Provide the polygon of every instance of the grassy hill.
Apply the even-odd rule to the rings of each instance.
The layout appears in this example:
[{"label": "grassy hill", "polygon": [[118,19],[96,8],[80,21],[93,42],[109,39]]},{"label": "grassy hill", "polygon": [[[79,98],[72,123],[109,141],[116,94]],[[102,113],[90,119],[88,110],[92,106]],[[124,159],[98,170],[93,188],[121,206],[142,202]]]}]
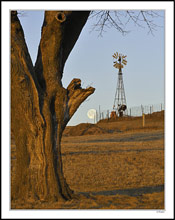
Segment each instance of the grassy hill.
[{"label": "grassy hill", "polygon": [[121,132],[125,132],[135,130],[141,130],[139,129],[146,130],[152,129],[154,130],[159,129],[163,129],[164,127],[164,111],[160,111],[162,112],[156,112],[151,114],[145,115],[145,126],[143,129],[142,118],[143,117],[127,117],[117,118],[116,120],[112,119],[105,119],[100,121],[96,124],[84,123],[74,126],[67,126],[63,134],[63,136],[75,136],[90,135],[107,134]]}]

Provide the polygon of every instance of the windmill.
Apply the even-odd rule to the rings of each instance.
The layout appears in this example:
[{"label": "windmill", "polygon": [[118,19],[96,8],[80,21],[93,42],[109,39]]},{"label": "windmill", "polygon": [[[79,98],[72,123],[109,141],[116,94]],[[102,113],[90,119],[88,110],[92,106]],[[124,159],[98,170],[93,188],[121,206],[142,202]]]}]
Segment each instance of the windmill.
[{"label": "windmill", "polygon": [[116,113],[117,111],[118,116],[121,117],[123,116],[123,114],[127,108],[126,101],[125,93],[124,88],[123,79],[122,68],[124,68],[124,64],[125,65],[127,64],[126,57],[128,56],[125,56],[117,52],[115,54],[114,52],[113,58],[117,60],[115,61],[113,66],[119,70],[118,73],[118,79],[116,91],[115,95],[113,108],[113,112],[111,112],[111,116],[113,117]]}]

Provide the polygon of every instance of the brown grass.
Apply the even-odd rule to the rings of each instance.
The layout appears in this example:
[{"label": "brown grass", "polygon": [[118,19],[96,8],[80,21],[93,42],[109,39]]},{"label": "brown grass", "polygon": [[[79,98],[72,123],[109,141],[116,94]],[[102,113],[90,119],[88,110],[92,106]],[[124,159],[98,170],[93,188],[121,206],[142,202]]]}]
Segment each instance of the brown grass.
[{"label": "brown grass", "polygon": [[[68,127],[62,139],[62,149],[63,167],[65,178],[72,189],[79,195],[79,200],[75,199],[70,201],[54,203],[49,202],[41,203],[40,201],[36,202],[30,202],[18,204],[12,204],[12,208],[47,209],[164,209],[164,122],[163,113],[159,113],[146,117],[146,127],[142,129],[142,119],[140,118],[119,120],[114,122],[110,122],[102,121],[96,125],[85,124],[74,127]],[[15,160],[12,160],[12,168],[15,169]],[[88,132],[91,134],[93,128],[94,135],[89,135]],[[78,133],[81,136],[72,136]],[[97,131],[95,128],[98,126]],[[13,151],[12,158],[14,153]]]}]

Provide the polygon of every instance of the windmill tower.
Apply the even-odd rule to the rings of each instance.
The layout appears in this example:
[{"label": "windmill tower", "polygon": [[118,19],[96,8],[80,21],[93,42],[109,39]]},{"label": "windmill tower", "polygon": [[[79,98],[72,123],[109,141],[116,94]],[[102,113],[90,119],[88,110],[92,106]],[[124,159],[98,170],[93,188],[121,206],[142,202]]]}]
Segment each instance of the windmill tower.
[{"label": "windmill tower", "polygon": [[124,90],[123,77],[122,69],[127,63],[126,58],[127,57],[121,54],[117,54],[119,53],[118,52],[114,53],[113,58],[117,60],[115,61],[113,66],[119,70],[118,73],[118,79],[116,91],[114,100],[113,111],[113,116],[117,113],[118,116],[121,117],[122,117],[124,113],[127,108],[125,92]]}]

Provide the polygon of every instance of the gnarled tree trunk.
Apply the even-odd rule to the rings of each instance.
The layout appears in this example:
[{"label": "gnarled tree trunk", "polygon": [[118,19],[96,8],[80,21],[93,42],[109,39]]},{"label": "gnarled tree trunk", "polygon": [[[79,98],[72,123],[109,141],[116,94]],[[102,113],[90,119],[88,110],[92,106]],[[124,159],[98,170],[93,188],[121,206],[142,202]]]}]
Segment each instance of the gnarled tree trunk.
[{"label": "gnarled tree trunk", "polygon": [[15,181],[11,188],[11,198],[22,200],[52,200],[56,201],[63,199],[71,199],[73,196],[73,192],[67,184],[63,174],[61,155],[61,140],[62,134],[66,125],[77,109],[86,98],[93,93],[95,89],[91,87],[84,89],[81,88],[81,81],[78,79],[73,79],[67,88],[63,88],[61,80],[65,63],[85,24],[89,15],[89,11],[46,11],[42,28],[42,32],[37,59],[35,66],[33,66],[25,41],[23,31],[18,18],[16,10],[11,12],[11,128],[15,139],[16,149],[16,160],[17,160]]}]

